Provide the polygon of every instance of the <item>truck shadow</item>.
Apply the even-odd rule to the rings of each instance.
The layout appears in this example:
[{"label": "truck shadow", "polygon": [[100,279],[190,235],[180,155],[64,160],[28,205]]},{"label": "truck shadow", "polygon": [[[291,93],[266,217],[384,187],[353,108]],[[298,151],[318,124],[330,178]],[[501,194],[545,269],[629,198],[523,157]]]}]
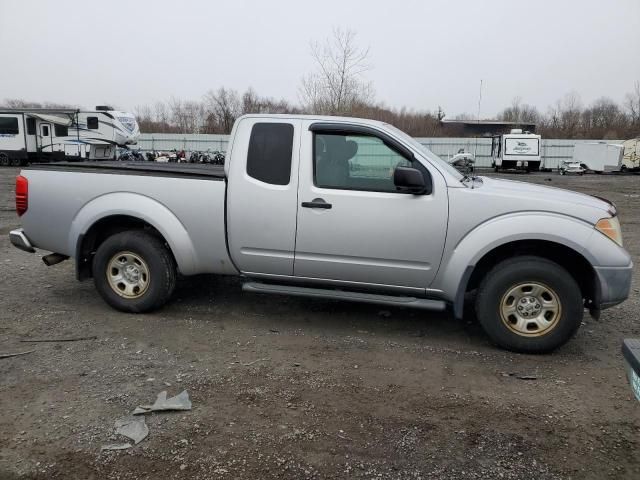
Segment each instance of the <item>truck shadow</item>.
[{"label": "truck shadow", "polygon": [[190,314],[211,318],[212,311],[216,317],[231,318],[248,326],[273,330],[304,330],[316,333],[334,333],[338,335],[349,335],[365,332],[393,338],[422,338],[439,341],[448,345],[469,348],[492,348],[480,326],[472,315],[468,315],[462,320],[455,319],[449,312],[438,312],[343,301],[246,293],[241,291],[242,280],[237,278],[202,275],[180,279],[174,298],[168,309],[187,308]]}]

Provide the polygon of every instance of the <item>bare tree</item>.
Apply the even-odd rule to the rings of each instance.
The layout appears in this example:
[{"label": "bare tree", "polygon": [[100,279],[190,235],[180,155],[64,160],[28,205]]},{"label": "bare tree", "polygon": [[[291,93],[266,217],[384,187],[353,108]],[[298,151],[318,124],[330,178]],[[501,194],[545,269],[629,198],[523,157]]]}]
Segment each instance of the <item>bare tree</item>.
[{"label": "bare tree", "polygon": [[626,95],[625,100],[625,108],[627,111],[631,121],[632,125],[640,127],[640,81],[636,81],[634,85],[634,90]]},{"label": "bare tree", "polygon": [[303,77],[300,92],[301,100],[305,109],[310,112],[326,114],[349,114],[355,106],[370,103],[373,98],[373,91],[371,83],[362,76],[370,67],[367,62],[369,48],[361,49],[356,46],[355,39],[356,35],[354,31],[334,28],[332,38],[326,40],[324,44],[311,43],[311,52],[318,70]]},{"label": "bare tree", "polygon": [[221,87],[216,91],[211,90],[205,94],[204,98],[207,129],[208,133],[230,133],[236,118],[242,114],[242,105],[239,97],[237,91],[225,87]]},{"label": "bare tree", "polygon": [[26,101],[22,99],[5,99],[0,105],[4,108],[13,108],[17,109],[24,108],[41,108],[58,109],[62,109],[79,108],[75,105],[66,104],[51,102],[42,102]]},{"label": "bare tree", "polygon": [[517,123],[537,123],[540,119],[540,114],[534,106],[523,103],[521,97],[516,97],[512,100],[512,104],[501,112],[497,117],[501,120]]}]

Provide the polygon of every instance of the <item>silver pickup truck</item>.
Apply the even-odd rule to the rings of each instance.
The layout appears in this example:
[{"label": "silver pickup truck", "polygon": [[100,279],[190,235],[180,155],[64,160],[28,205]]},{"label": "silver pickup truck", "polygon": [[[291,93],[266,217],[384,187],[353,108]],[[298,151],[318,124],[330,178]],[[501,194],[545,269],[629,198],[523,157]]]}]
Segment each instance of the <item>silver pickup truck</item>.
[{"label": "silver pickup truck", "polygon": [[246,115],[236,121],[230,140],[226,163],[223,167],[156,164],[86,163],[25,167],[16,181],[16,206],[24,228],[10,232],[12,244],[31,253],[37,247],[54,253],[43,258],[50,265],[72,256],[79,280],[93,277],[98,292],[110,306],[125,312],[146,312],[160,307],[170,299],[178,276],[206,273],[243,276],[245,291],[347,300],[440,311],[450,307],[455,317],[462,317],[466,298],[474,298],[477,317],[491,340],[504,348],[525,352],[547,352],[566,342],[580,326],[585,307],[595,314],[628,298],[633,264],[623,245],[615,206],[606,200],[558,189],[484,177],[465,177],[404,133],[385,123],[351,118],[281,115]]}]

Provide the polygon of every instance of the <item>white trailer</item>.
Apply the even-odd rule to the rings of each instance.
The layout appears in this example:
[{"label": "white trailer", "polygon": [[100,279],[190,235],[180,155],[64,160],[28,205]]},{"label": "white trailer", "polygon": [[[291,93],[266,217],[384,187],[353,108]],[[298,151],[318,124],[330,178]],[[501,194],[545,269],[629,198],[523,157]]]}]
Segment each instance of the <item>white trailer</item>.
[{"label": "white trailer", "polygon": [[136,143],[140,133],[136,119],[132,114],[98,106],[95,110],[63,109],[0,109],[0,166],[18,166],[30,163],[70,160],[96,160],[115,159],[116,147],[122,147]]},{"label": "white trailer", "polygon": [[573,157],[573,161],[580,163],[585,170],[600,173],[604,172],[617,171],[621,169],[624,150],[623,146],[619,144],[612,144],[605,142],[587,142],[583,143],[577,143],[574,148]]},{"label": "white trailer", "polygon": [[514,169],[526,171],[536,171],[540,169],[541,165],[541,136],[532,133],[524,132],[520,129],[512,129],[509,134],[497,135],[492,138],[492,165],[495,171],[510,169]]}]

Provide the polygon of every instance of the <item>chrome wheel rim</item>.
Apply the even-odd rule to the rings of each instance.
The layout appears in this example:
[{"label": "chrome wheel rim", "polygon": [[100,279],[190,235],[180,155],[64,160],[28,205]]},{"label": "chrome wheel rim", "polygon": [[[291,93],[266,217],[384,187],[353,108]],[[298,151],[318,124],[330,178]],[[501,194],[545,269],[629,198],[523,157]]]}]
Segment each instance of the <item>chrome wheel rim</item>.
[{"label": "chrome wheel rim", "polygon": [[562,310],[560,299],[553,289],[542,283],[536,282],[524,282],[511,287],[503,296],[500,303],[500,313],[502,321],[507,328],[518,335],[530,337],[545,335],[556,327],[561,316]]},{"label": "chrome wheel rim", "polygon": [[129,299],[133,299],[141,297],[148,289],[150,277],[148,267],[146,263],[141,257],[134,253],[126,251],[115,254],[108,263],[106,275],[108,283],[114,292],[123,297]]}]

